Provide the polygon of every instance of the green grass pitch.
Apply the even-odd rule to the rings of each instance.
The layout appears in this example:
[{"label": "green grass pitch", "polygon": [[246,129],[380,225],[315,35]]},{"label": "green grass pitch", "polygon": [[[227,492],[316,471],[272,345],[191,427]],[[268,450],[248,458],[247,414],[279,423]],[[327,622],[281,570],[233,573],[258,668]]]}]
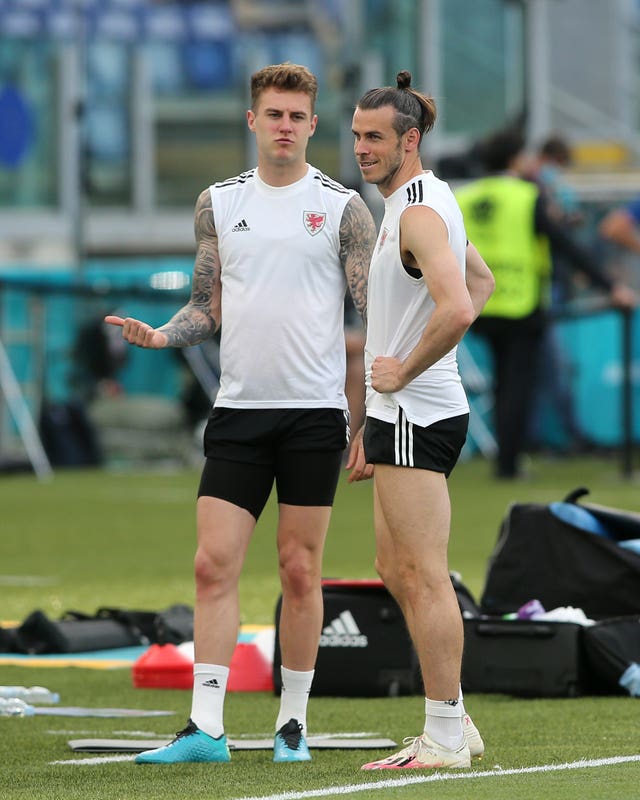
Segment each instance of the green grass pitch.
[{"label": "green grass pitch", "polygon": [[[171,717],[128,720],[52,717],[0,719],[0,795],[7,800],[104,800],[143,800],[335,797],[459,800],[538,800],[613,800],[637,797],[640,776],[638,699],[623,696],[524,700],[501,695],[467,695],[467,704],[488,745],[485,758],[461,776],[441,772],[442,781],[421,773],[362,773],[358,767],[373,754],[359,751],[316,751],[310,764],[274,765],[268,751],[235,752],[231,765],[136,766],[129,761],[77,765],[53,763],[88,757],[67,748],[69,738],[123,738],[124,732],[155,733],[169,736],[182,727],[190,708],[190,691],[134,689],[129,669],[48,668],[0,665],[0,684],[44,685],[60,693],[64,705],[152,708],[176,711]],[[0,476],[0,619],[20,621],[38,607],[54,618],[70,608],[92,614],[100,606],[158,610],[175,603],[193,604],[192,562],[195,540],[195,495],[198,478],[196,471],[160,472],[58,471],[50,482],[39,482],[29,475]],[[636,479],[623,479],[616,459],[538,460],[532,463],[532,480],[525,483],[496,483],[483,459],[460,463],[450,479],[453,514],[450,562],[476,597],[481,594],[486,566],[505,512],[511,502],[552,502],[579,485],[590,488],[592,502],[633,510],[640,506]],[[396,739],[418,733],[423,720],[422,698],[311,698],[309,709],[310,732],[367,731]],[[340,483],[326,551],[324,575],[348,578],[375,577],[370,485]],[[273,533],[276,508],[272,498],[254,535],[241,585],[242,616],[245,623],[271,623],[279,591]],[[278,701],[269,693],[229,693],[224,717],[229,735],[271,735]]]}]

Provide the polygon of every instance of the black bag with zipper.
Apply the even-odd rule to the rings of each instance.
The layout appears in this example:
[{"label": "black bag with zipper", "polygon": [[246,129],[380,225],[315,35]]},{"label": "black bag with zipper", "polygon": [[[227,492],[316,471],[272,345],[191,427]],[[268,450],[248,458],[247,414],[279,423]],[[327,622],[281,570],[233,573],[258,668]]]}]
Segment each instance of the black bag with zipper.
[{"label": "black bag with zipper", "polygon": [[14,632],[14,648],[16,652],[34,655],[46,654],[83,652],[148,644],[149,640],[143,635],[139,629],[114,616],[99,616],[93,617],[73,611],[68,612],[59,620],[51,620],[42,610],[36,610],[30,614]]},{"label": "black bag with zipper", "polygon": [[597,620],[640,613],[640,555],[618,543],[640,538],[640,515],[612,508],[578,502],[579,498],[589,493],[587,489],[577,489],[566,497],[563,503],[573,506],[579,519],[581,510],[586,510],[610,536],[599,535],[557,517],[552,508],[553,504],[512,504],[501,525],[498,540],[489,561],[485,585],[480,600],[481,611],[486,615],[499,616],[513,612],[532,599],[538,599],[547,611],[557,607],[572,606],[583,610],[587,617]]},{"label": "black bag with zipper", "polygon": [[99,608],[94,616],[75,611],[66,611],[59,620],[52,620],[41,610],[34,611],[16,628],[3,631],[7,640],[7,653],[9,645],[14,652],[36,655],[48,653],[73,653],[136,646],[146,646],[152,643],[165,644],[177,644],[193,639],[193,611],[189,606],[177,604],[161,612],[133,610],[105,607]]}]

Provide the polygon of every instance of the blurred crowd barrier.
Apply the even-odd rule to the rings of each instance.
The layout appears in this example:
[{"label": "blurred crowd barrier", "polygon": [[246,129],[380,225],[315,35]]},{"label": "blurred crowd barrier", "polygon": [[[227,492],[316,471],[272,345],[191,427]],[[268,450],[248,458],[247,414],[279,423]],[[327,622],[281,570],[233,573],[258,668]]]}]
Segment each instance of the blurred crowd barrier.
[{"label": "blurred crowd barrier", "polygon": [[[151,458],[168,452],[188,451],[215,395],[218,368],[216,343],[212,341],[210,349],[153,351],[125,346],[119,330],[101,322],[107,313],[140,318],[155,326],[163,324],[189,298],[191,261],[180,258],[87,262],[81,279],[73,270],[5,270],[0,277],[0,339],[26,408],[42,431],[43,410],[74,407],[86,412],[95,425],[107,432],[107,448],[113,454],[126,454],[127,448]],[[640,311],[627,315],[593,303],[569,307],[557,324],[564,347],[578,421],[597,446],[616,449],[640,437],[640,388],[632,353],[640,351]],[[492,367],[482,341],[469,332],[460,351],[460,371],[472,405],[472,423],[466,454],[490,452],[492,421]],[[0,403],[0,459],[25,451],[10,403]],[[562,449],[567,436],[550,408],[544,418],[544,439],[547,447]],[[0,393],[6,393],[6,382],[1,382]]]}]

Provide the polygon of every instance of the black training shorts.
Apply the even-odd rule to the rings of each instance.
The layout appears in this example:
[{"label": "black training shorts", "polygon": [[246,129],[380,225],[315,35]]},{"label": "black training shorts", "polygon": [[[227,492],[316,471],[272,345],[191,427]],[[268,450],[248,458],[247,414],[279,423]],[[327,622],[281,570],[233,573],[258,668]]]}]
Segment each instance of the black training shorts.
[{"label": "black training shorts", "polygon": [[279,503],[301,506],[332,506],[339,476],[343,451],[348,442],[347,412],[339,409],[248,409],[214,408],[205,429],[204,440],[205,465],[202,473],[198,495],[220,498],[246,509],[258,520],[275,483]]},{"label": "black training shorts", "polygon": [[396,423],[385,422],[372,417],[367,417],[364,434],[364,449],[367,463],[379,463],[418,468],[444,473],[448,477],[456,463],[466,439],[469,415],[465,414],[436,422],[426,427],[422,427],[408,421],[401,407]]}]

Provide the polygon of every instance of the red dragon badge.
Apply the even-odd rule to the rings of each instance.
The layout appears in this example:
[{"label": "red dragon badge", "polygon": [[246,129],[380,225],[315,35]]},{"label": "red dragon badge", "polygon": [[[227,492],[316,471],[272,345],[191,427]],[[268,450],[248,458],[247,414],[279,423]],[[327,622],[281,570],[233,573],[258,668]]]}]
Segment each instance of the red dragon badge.
[{"label": "red dragon badge", "polygon": [[314,236],[322,230],[326,221],[326,213],[322,212],[304,211],[303,216],[304,225],[307,231],[310,235]]}]

